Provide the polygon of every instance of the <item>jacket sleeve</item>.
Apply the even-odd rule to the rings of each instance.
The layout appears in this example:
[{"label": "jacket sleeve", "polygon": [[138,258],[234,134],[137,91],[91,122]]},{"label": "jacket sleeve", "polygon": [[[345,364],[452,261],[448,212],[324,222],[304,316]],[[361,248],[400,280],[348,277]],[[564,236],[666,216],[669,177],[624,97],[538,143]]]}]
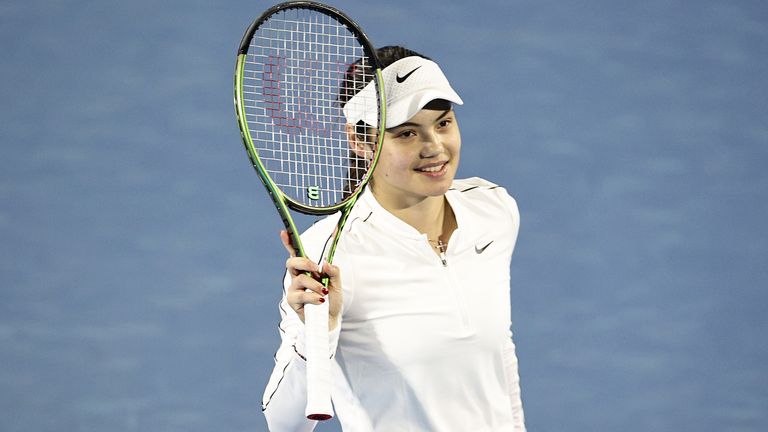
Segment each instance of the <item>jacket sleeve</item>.
[{"label": "jacket sleeve", "polygon": [[[317,422],[306,418],[305,413],[307,391],[306,386],[306,363],[302,357],[305,353],[304,346],[304,324],[299,317],[288,304],[284,293],[280,306],[281,320],[279,326],[281,338],[281,344],[275,355],[275,365],[265,390],[262,402],[262,407],[270,432],[308,432],[313,430]],[[335,330],[329,333],[331,352],[335,352],[339,337],[340,325]],[[291,281],[287,274],[285,280],[286,287]]]},{"label": "jacket sleeve", "polygon": [[[518,361],[511,331],[503,349],[505,374],[507,378],[507,384],[508,392],[511,404],[511,408],[514,419],[514,432],[522,432],[526,431],[519,378]],[[499,188],[499,192],[502,200],[508,208],[511,218],[512,224],[511,229],[516,243],[520,222],[520,215],[516,200],[509,195],[503,188]]]},{"label": "jacket sleeve", "polygon": [[504,364],[505,374],[507,378],[507,384],[508,392],[511,404],[511,408],[514,419],[514,432],[526,432],[525,423],[519,380],[518,365],[514,343],[510,337],[505,345],[503,352],[504,358]]}]

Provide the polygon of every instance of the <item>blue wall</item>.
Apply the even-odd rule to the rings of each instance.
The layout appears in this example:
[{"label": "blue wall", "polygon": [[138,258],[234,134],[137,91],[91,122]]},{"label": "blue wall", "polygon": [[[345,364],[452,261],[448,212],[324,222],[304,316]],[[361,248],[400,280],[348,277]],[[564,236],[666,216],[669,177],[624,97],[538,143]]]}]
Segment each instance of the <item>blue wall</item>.
[{"label": "blue wall", "polygon": [[[559,2],[552,0],[485,1],[349,1],[332,2],[358,20],[376,45],[403,44],[436,58],[466,102],[458,111],[463,137],[461,176],[481,175],[505,186],[520,202],[522,227],[513,265],[513,317],[529,431],[768,431],[767,245],[768,193],[768,4],[760,1],[672,0]],[[277,309],[284,256],[277,235],[281,225],[245,156],[233,114],[232,79],[236,47],[247,24],[270,4],[263,2],[25,0],[0,4],[0,365],[0,431],[264,431],[259,402],[277,344]]]}]

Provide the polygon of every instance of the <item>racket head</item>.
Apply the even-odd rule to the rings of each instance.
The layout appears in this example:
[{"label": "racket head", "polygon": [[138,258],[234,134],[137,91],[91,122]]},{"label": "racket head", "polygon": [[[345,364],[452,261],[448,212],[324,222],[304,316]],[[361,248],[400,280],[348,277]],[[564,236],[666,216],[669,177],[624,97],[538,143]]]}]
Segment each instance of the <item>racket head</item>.
[{"label": "racket head", "polygon": [[[385,105],[381,68],[373,46],[359,26],[338,9],[315,2],[295,1],[274,5],[253,22],[244,35],[239,48],[235,77],[235,106],[244,145],[255,168],[274,201],[284,201],[292,210],[315,215],[331,214],[351,203],[369,180],[378,159],[384,135]],[[363,109],[378,111],[377,128],[366,128],[366,151],[353,152],[350,146],[350,133],[342,109],[343,103],[341,93],[350,87],[360,88],[366,84],[362,80],[374,82],[378,97]]]}]

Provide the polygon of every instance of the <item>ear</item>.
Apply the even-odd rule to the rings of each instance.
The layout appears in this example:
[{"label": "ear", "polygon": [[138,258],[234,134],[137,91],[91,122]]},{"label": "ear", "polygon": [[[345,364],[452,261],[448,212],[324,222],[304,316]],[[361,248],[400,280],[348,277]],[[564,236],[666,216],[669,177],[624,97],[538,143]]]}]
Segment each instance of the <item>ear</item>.
[{"label": "ear", "polygon": [[347,123],[345,129],[348,137],[348,141],[350,148],[357,156],[366,160],[371,160],[373,152],[371,144],[365,140],[366,136],[357,134],[355,126],[351,124]]}]

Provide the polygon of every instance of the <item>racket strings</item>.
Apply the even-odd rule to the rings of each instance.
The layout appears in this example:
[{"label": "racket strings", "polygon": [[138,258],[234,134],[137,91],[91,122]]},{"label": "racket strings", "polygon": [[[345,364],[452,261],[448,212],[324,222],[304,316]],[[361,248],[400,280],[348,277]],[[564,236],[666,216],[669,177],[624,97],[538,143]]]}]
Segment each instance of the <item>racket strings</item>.
[{"label": "racket strings", "polygon": [[[350,74],[351,68],[367,64],[365,50],[356,36],[344,24],[321,12],[297,9],[281,11],[271,17],[256,30],[249,47],[243,74],[243,101],[247,124],[261,163],[275,183],[287,197],[305,206],[320,208],[335,206],[357,189],[368,170],[370,158],[351,151],[340,100],[349,99],[342,94],[348,88],[360,88],[373,78],[373,72]],[[361,81],[349,83],[349,79]],[[367,107],[377,111],[379,107]]]}]

